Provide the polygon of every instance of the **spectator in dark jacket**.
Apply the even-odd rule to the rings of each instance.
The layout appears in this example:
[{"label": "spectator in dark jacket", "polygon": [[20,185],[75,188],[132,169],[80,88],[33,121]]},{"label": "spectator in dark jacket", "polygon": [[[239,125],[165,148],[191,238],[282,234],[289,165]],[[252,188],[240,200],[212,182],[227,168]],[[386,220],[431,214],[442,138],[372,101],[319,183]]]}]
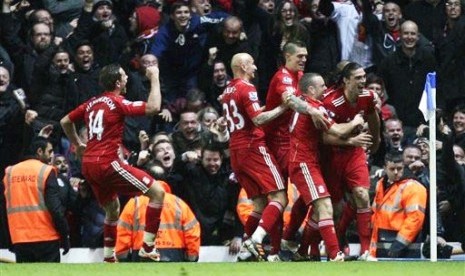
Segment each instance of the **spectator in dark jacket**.
[{"label": "spectator in dark jacket", "polygon": [[[449,241],[460,241],[464,247],[465,239],[465,169],[463,159],[463,149],[455,144],[455,132],[443,143],[443,152],[440,166],[438,166],[438,210],[443,222],[445,229],[445,234],[444,238]],[[457,158],[455,156],[457,152]]]},{"label": "spectator in dark jacket", "polygon": [[422,114],[416,107],[420,101],[424,86],[427,73],[435,71],[436,67],[434,56],[426,50],[418,46],[418,27],[413,21],[405,21],[401,27],[401,49],[393,53],[384,60],[378,68],[379,72],[385,83],[387,92],[389,96],[387,103],[392,104],[396,109],[398,117],[404,123],[404,132],[407,142],[411,143],[415,137],[416,129],[418,125],[424,121]]},{"label": "spectator in dark jacket", "polygon": [[324,76],[326,76],[332,71],[333,71],[340,59],[340,48],[338,40],[338,28],[335,22],[331,20],[320,12],[318,10],[319,0],[312,0],[311,3],[310,12],[311,22],[309,23],[304,22],[304,24],[309,30],[311,44],[310,42],[309,56],[306,71],[319,73]]},{"label": "spectator in dark jacket", "polygon": [[[207,43],[207,49],[211,49],[214,48],[216,52],[216,58],[225,62],[225,64],[230,64],[233,56],[238,53],[247,53],[252,54],[251,48],[246,38],[241,38],[241,34],[243,34],[243,24],[241,19],[235,16],[230,16],[224,20],[221,24],[220,32],[209,36]],[[229,75],[233,74],[229,65],[226,69]]]},{"label": "spectator in dark jacket", "polygon": [[102,93],[103,91],[102,87],[99,84],[99,75],[101,68],[94,60],[94,51],[90,42],[90,41],[83,40],[82,42],[78,43],[74,52],[75,53],[73,66],[74,68],[74,78],[78,93],[78,103],[82,103],[86,101],[92,97],[96,96]]},{"label": "spectator in dark jacket", "polygon": [[75,84],[74,75],[70,68],[70,56],[68,52],[62,49],[49,48],[44,53],[36,62],[34,70],[33,83],[33,93],[39,96],[38,102],[31,107],[38,113],[38,117],[32,126],[37,133],[44,125],[51,124],[55,127],[51,137],[51,141],[55,146],[59,146],[62,132],[59,123],[60,119],[78,105],[78,92]]},{"label": "spectator in dark jacket", "polygon": [[[19,162],[20,154],[22,150],[22,136],[23,122],[24,118],[22,114],[22,109],[20,104],[15,97],[13,92],[16,88],[10,81],[10,73],[8,69],[5,65],[0,65],[0,157],[0,179],[3,179],[5,168],[8,166]],[[9,244],[9,240],[5,206],[4,187],[3,183],[0,183],[0,248],[6,248]]]},{"label": "spectator in dark jacket", "polygon": [[4,8],[2,15],[2,22],[3,32],[2,43],[5,42],[4,46],[10,54],[15,66],[14,82],[25,90],[27,96],[31,104],[37,103],[38,95],[34,95],[31,90],[33,71],[37,58],[44,53],[44,51],[52,46],[53,34],[49,25],[45,23],[39,22],[32,25],[26,42],[20,39],[18,32],[21,26],[21,24],[10,11],[6,13]]},{"label": "spectator in dark jacket", "polygon": [[446,3],[447,22],[444,28],[442,39],[437,46],[438,61],[439,65],[438,76],[438,103],[443,105],[447,114],[450,114],[454,109],[454,107],[460,104],[465,104],[465,2],[457,0],[448,0]]},{"label": "spectator in dark jacket", "polygon": [[202,150],[200,162],[189,162],[186,166],[185,179],[189,179],[189,183],[186,187],[188,194],[188,202],[201,226],[201,245],[223,245],[228,241],[235,237],[241,237],[243,232],[241,223],[237,216],[236,208],[239,191],[239,186],[236,184],[229,183],[229,175],[232,172],[223,166],[223,157],[222,150],[211,146],[207,146]]},{"label": "spectator in dark jacket", "polygon": [[89,40],[92,44],[96,63],[103,67],[104,66],[119,61],[127,41],[128,40],[126,32],[123,27],[118,21],[117,17],[113,13],[113,4],[111,0],[98,0],[93,4],[92,0],[86,0],[83,11],[79,19],[78,24],[73,34],[69,39],[70,47],[75,50],[77,44],[83,40]]},{"label": "spectator in dark jacket", "polygon": [[160,74],[166,88],[165,100],[169,102],[173,102],[178,98],[184,97],[188,89],[197,87],[197,76],[203,57],[205,50],[206,37],[209,28],[217,24],[229,15],[222,12],[214,12],[202,17],[191,13],[188,4],[182,1],[178,1],[171,5],[171,17],[169,22],[161,27],[154,38],[151,51],[159,60]]}]

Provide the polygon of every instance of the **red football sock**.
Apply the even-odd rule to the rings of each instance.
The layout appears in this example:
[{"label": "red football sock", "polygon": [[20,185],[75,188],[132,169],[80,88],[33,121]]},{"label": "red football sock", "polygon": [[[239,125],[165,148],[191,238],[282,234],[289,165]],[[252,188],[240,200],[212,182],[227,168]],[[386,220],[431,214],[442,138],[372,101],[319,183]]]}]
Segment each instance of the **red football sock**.
[{"label": "red football sock", "polygon": [[258,213],[253,211],[249,216],[244,227],[244,230],[247,236],[248,237],[250,238],[259,224],[260,219],[262,215],[263,214]]},{"label": "red football sock", "polygon": [[293,240],[295,239],[295,235],[298,230],[302,224],[302,223],[305,218],[308,209],[303,199],[299,195],[299,197],[295,202],[292,208],[291,212],[290,221],[283,234],[283,239],[288,240]]},{"label": "red football sock", "polygon": [[117,220],[115,221],[110,221],[105,219],[104,222],[104,247],[115,247],[117,231]]},{"label": "red football sock", "polygon": [[367,250],[369,250],[370,241],[371,237],[371,209],[369,208],[366,208],[362,209],[357,209],[357,215],[356,213],[357,219],[357,230],[359,235],[361,250],[361,254],[362,254]]},{"label": "red football sock", "polygon": [[163,205],[163,204],[150,203],[147,205],[146,214],[146,224],[145,231],[154,234],[156,237],[160,223],[160,216],[162,211]]},{"label": "red football sock", "polygon": [[272,255],[278,254],[280,250],[280,246],[282,234],[283,222],[282,216],[280,216],[280,218],[276,223],[272,230],[269,234],[270,234],[271,244],[271,249],[269,254]]},{"label": "red football sock", "polygon": [[322,237],[325,243],[326,250],[328,255],[331,259],[333,259],[338,255],[336,254],[340,251],[338,242],[334,227],[334,223],[333,219],[329,218],[330,219],[324,219],[319,221],[318,224],[319,230]]},{"label": "red football sock", "polygon": [[356,211],[349,202],[346,202],[344,206],[343,205],[343,209],[341,217],[337,226],[337,235],[339,238],[344,237],[349,226],[351,222],[355,219],[356,213]]},{"label": "red football sock", "polygon": [[310,219],[305,225],[305,226],[300,245],[298,252],[302,255],[308,255],[308,249],[310,245],[311,247],[310,251],[311,249],[310,255],[314,255],[319,256],[319,251],[318,244],[320,240],[320,235],[318,227],[318,223]]},{"label": "red football sock", "polygon": [[266,233],[270,234],[272,230],[280,219],[280,216],[282,220],[282,213],[284,208],[279,202],[275,201],[270,201],[265,208],[263,212],[262,217],[259,224],[266,232]]}]

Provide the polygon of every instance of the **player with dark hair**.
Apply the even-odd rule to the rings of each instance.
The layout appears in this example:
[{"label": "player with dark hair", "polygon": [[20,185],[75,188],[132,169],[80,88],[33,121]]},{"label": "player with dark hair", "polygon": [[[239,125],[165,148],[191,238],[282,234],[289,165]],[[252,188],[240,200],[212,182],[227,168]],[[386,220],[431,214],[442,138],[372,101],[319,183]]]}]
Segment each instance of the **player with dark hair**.
[{"label": "player with dark hair", "polygon": [[[127,75],[120,65],[110,64],[101,70],[99,80],[105,92],[99,96],[92,98],[78,107],[63,118],[61,124],[70,141],[78,148],[78,152],[84,152],[82,160],[82,173],[91,186],[97,199],[104,209],[106,214],[104,229],[104,262],[115,262],[114,249],[116,238],[116,229],[120,208],[118,194],[133,195],[144,194],[150,198],[147,208],[147,222],[143,239],[144,243],[138,254],[143,258],[159,261],[160,255],[154,247],[154,242],[160,223],[160,216],[163,204],[164,191],[157,182],[149,174],[122,161],[120,157],[125,116],[133,116],[154,115],[160,111],[161,99],[158,67],[154,66],[146,68],[146,74],[151,83],[151,88],[147,102],[132,102],[125,100],[123,96],[126,92]],[[84,120],[88,130],[88,140],[87,145],[83,143],[76,133],[75,122]]]}]

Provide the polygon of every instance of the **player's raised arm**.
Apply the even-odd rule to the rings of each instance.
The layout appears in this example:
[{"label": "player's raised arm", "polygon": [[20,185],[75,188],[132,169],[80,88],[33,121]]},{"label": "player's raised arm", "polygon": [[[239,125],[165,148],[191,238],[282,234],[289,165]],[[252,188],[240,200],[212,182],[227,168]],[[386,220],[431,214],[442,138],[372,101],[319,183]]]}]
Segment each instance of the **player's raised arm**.
[{"label": "player's raised arm", "polygon": [[151,86],[149,95],[147,100],[146,109],[145,113],[148,115],[154,115],[160,112],[161,108],[161,96],[159,76],[159,71],[158,66],[151,66],[146,68],[146,75],[147,77],[150,81],[150,86]]}]

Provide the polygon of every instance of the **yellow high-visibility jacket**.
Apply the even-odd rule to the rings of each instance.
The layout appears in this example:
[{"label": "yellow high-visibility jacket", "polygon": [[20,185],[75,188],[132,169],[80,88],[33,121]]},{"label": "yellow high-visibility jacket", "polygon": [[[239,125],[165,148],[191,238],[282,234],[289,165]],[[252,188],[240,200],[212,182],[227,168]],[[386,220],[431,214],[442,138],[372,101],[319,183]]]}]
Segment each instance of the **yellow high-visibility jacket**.
[{"label": "yellow high-visibility jacket", "polygon": [[[162,212],[160,217],[161,221],[155,242],[155,247],[159,250],[162,261],[172,261],[176,262],[189,261],[196,261],[199,255],[201,230],[200,225],[191,209],[183,200],[172,194],[165,193]],[[119,219],[117,229],[117,239],[115,249],[117,258],[123,259],[127,257],[130,251],[134,252],[138,250],[142,247],[146,218],[146,208],[150,199],[145,196],[138,196],[129,200],[122,212]]]}]

